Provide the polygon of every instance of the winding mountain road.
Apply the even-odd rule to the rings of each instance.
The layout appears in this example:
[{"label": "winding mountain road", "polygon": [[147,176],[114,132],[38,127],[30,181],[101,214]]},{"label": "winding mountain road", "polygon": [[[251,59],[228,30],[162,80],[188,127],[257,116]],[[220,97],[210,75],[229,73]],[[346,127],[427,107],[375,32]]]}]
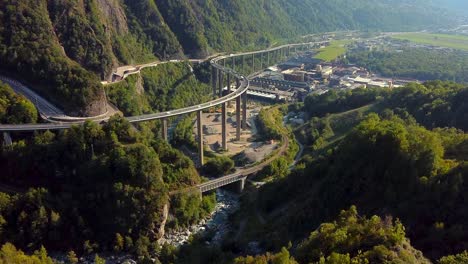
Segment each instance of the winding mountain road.
[{"label": "winding mountain road", "polygon": [[[235,78],[239,80],[239,86],[231,93],[223,97],[218,98],[212,101],[193,106],[158,113],[129,117],[125,117],[129,122],[134,123],[164,119],[171,117],[195,112],[213,107],[227,102],[233,100],[238,97],[247,92],[249,85],[249,81],[246,77],[241,75],[233,70],[218,63],[223,60],[230,58],[237,57],[260,54],[277,51],[288,48],[288,49],[300,47],[309,47],[323,44],[328,42],[308,42],[306,43],[289,44],[264,50],[227,55],[217,57],[211,60],[210,62],[213,68],[220,70],[226,74],[230,74]],[[26,124],[12,125],[0,124],[0,132],[16,132],[20,131],[24,132],[28,131],[47,130],[58,130],[71,128],[72,126],[81,124],[87,120],[72,120],[68,122],[40,124]],[[127,68],[128,72],[124,70],[120,71],[123,79],[132,74],[136,74],[142,69],[148,67],[152,67],[166,63],[175,62],[178,61],[166,61],[164,62],[156,62],[133,67],[136,69]],[[43,101],[45,112],[61,114],[60,110],[57,109]],[[108,117],[101,119],[90,119],[93,121],[105,121]],[[34,102],[35,98],[33,93],[32,101]],[[199,62],[201,60],[190,60]]]},{"label": "winding mountain road", "polygon": [[[285,48],[289,48],[288,55],[290,55],[291,48],[305,46],[309,47],[323,44],[323,42],[311,42],[309,43],[289,44],[261,51],[247,52],[234,55],[220,56],[215,58],[210,61],[212,67],[232,76],[232,80],[237,79],[238,86],[229,94],[206,103],[196,105],[164,112],[130,117],[125,117],[129,122],[134,123],[142,122],[167,118],[200,111],[215,106],[220,105],[237,98],[247,92],[249,88],[249,80],[244,76],[231,69],[222,66],[219,62],[228,58],[243,56],[253,55],[253,68],[255,63],[254,55],[261,54],[263,60],[263,53],[277,51],[281,50],[282,57]],[[232,174],[208,181],[191,188],[175,191],[170,195],[190,190],[197,189],[202,193],[239,181],[243,183],[248,176],[256,173],[262,170],[278,158],[286,153],[289,147],[289,136],[283,131],[282,140],[282,144],[275,154],[258,164],[250,167],[243,168]],[[81,120],[78,122],[56,123],[38,124],[0,125],[0,132],[28,131],[68,129],[75,125],[81,124],[85,121]],[[24,89],[25,87],[18,82],[10,79],[6,83],[13,84],[15,91],[27,94],[26,96],[31,100],[36,102],[38,108],[47,113],[59,115],[63,115],[63,113],[45,100],[40,102],[36,94]],[[121,80],[132,74],[139,73],[144,67],[153,67],[162,64],[170,62],[158,62],[132,67],[127,67],[119,68],[115,74],[121,74]]]}]

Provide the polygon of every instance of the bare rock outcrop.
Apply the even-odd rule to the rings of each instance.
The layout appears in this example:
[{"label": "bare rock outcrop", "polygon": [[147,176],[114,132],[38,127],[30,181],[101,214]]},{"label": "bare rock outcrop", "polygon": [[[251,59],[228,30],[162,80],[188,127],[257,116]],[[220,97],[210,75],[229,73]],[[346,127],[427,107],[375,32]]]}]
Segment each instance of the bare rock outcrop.
[{"label": "bare rock outcrop", "polygon": [[103,18],[106,22],[106,27],[107,25],[108,32],[113,30],[116,34],[123,35],[129,33],[128,25],[127,22],[127,18],[124,10],[118,0],[97,0],[97,5],[101,12],[104,16]]}]

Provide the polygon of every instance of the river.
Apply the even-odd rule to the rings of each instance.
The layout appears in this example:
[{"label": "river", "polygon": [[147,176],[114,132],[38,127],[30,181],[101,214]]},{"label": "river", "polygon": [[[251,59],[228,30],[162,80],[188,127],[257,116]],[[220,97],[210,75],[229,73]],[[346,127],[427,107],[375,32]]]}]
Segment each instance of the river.
[{"label": "river", "polygon": [[240,205],[239,200],[239,195],[220,189],[216,190],[217,203],[214,212],[206,219],[202,220],[198,223],[182,231],[172,231],[166,232],[165,236],[158,242],[162,245],[166,243],[178,247],[187,243],[191,235],[202,234],[206,232],[213,232],[214,234],[210,240],[207,243],[214,246],[219,245],[226,234],[230,231],[231,227],[228,219],[231,214],[238,210]]}]

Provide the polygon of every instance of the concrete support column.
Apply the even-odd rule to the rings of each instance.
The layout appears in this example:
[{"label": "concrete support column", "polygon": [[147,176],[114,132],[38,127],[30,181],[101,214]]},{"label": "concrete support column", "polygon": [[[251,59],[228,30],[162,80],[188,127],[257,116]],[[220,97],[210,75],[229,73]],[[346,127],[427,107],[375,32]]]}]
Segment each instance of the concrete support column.
[{"label": "concrete support column", "polygon": [[236,58],[234,55],[232,58],[232,68],[235,72],[237,70],[235,69],[236,67]]},{"label": "concrete support column", "polygon": [[[227,93],[230,94],[231,92],[231,74],[227,73]],[[228,107],[231,107],[231,101],[228,102]]]},{"label": "concrete support column", "polygon": [[222,147],[224,150],[228,150],[227,143],[227,118],[226,103],[223,103],[222,106],[222,115],[221,119],[222,125]]},{"label": "concrete support column", "polygon": [[239,141],[241,140],[241,125],[243,121],[242,119],[241,121],[241,107],[242,109],[241,100],[241,96],[240,96],[236,98],[236,140]]},{"label": "concrete support column", "polygon": [[244,178],[236,183],[238,184],[237,188],[237,191],[240,193],[242,193],[245,187],[246,178]]},{"label": "concrete support column", "polygon": [[243,100],[242,107],[242,129],[245,130],[247,129],[247,92],[242,95],[242,102]]},{"label": "concrete support column", "polygon": [[261,61],[259,62],[261,62],[260,66],[260,70],[264,69],[263,63],[264,53],[259,54],[261,55]]},{"label": "concrete support column", "polygon": [[218,79],[219,98],[220,97],[224,96],[223,95],[223,86],[224,88],[223,81],[224,83],[223,73],[220,69],[218,72],[219,81]]},{"label": "concrete support column", "polygon": [[267,55],[267,67],[271,66],[270,61],[270,53],[268,50]]},{"label": "concrete support column", "polygon": [[198,151],[200,166],[203,166],[204,164],[204,151],[203,132],[202,113],[202,111],[198,111],[197,114],[197,123],[198,141]]},{"label": "concrete support column", "polygon": [[214,98],[216,96],[217,86],[217,78],[218,80],[217,74],[218,70],[214,67],[212,67],[212,84],[213,94]]},{"label": "concrete support column", "polygon": [[163,120],[162,118],[162,127],[161,129],[162,137],[164,141],[168,141],[168,121],[165,117]]},{"label": "concrete support column", "polygon": [[3,132],[3,138],[4,136],[3,144],[6,146],[10,146],[12,145],[12,141],[11,134],[8,132]]}]

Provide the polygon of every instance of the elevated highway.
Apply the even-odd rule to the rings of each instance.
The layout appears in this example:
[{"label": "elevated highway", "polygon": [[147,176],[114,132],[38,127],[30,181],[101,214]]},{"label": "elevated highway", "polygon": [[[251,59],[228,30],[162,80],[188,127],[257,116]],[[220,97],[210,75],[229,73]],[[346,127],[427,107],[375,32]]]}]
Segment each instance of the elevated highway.
[{"label": "elevated highway", "polygon": [[[165,119],[180,115],[192,113],[220,105],[237,98],[246,93],[249,87],[249,81],[246,77],[223,65],[220,62],[236,57],[254,56],[260,54],[267,54],[276,51],[280,51],[286,54],[290,55],[293,48],[295,53],[297,52],[297,48],[308,48],[315,47],[327,42],[317,42],[290,44],[259,51],[247,52],[222,56],[217,57],[211,60],[210,62],[214,71],[218,71],[216,75],[224,74],[235,79],[237,84],[236,89],[227,95],[216,99],[212,101],[193,106],[158,113],[127,117],[126,118],[129,122],[134,123]],[[85,122],[85,120],[78,120],[80,121],[56,123],[32,124],[24,124],[12,125],[0,124],[0,132],[13,132],[22,131],[20,132],[43,130],[55,130],[68,129],[75,125],[79,125]],[[166,62],[157,62],[133,67],[137,70],[123,74],[127,76],[136,73],[143,68],[156,66],[162,64],[172,62],[168,61]],[[61,114],[61,111],[51,106],[46,106],[57,112]],[[195,62],[200,62],[200,60],[189,60]],[[255,70],[255,59],[253,62],[253,67]],[[31,101],[35,101],[34,96]],[[224,86],[219,89],[222,90]]]},{"label": "elevated highway", "polygon": [[122,81],[128,77],[128,76],[140,73],[141,71],[142,70],[146,68],[157,67],[157,66],[169,63],[175,63],[187,61],[193,63],[200,63],[206,60],[198,59],[189,59],[187,60],[177,60],[161,61],[157,61],[144,64],[136,65],[137,66],[130,65],[118,67],[114,73],[112,75],[112,79],[111,83],[106,81],[102,82],[103,85],[107,85],[115,83]]},{"label": "elevated highway", "polygon": [[118,109],[107,102],[106,109],[105,113],[96,116],[90,117],[75,117],[66,115],[63,111],[54,105],[24,84],[18,81],[5,76],[0,75],[0,81],[1,81],[9,85],[17,94],[21,94],[34,104],[40,115],[43,120],[53,123],[62,122],[68,122],[73,123],[84,122],[87,120],[99,121],[103,121],[107,120],[111,116],[118,113]]},{"label": "elevated highway", "polygon": [[[201,115],[203,110],[220,105],[222,106],[222,147],[227,150],[227,139],[226,118],[227,120],[226,104],[232,100],[236,100],[236,116],[237,120],[241,120],[241,126],[237,126],[236,139],[240,140],[241,128],[246,129],[247,92],[249,88],[249,81],[247,77],[225,66],[228,60],[232,60],[233,69],[235,66],[235,58],[242,57],[242,68],[245,69],[245,57],[252,58],[252,71],[261,70],[265,65],[269,66],[271,53],[274,52],[281,58],[291,56],[291,52],[297,54],[298,48],[304,50],[317,47],[327,42],[312,42],[307,43],[290,44],[272,48],[265,50],[220,56],[210,60],[212,68],[212,78],[213,94],[220,97],[209,102],[187,107],[164,112],[128,117],[125,118],[132,123],[136,123],[157,120],[162,120],[163,127],[162,128],[163,138],[167,140],[167,120],[168,118],[191,113],[197,113],[197,123],[199,154],[199,160],[202,166],[204,160],[203,153],[203,139],[202,120]],[[240,182],[242,190],[246,178],[250,175],[258,172],[269,164],[280,155],[283,155],[289,145],[289,140],[287,135],[283,135],[283,143],[281,147],[274,156],[255,166],[244,168],[233,174],[229,175],[203,183],[197,186],[198,190],[203,193],[236,182]],[[12,125],[0,124],[0,131],[5,133],[50,130],[59,130],[68,129],[75,125],[79,125],[86,121],[80,121],[75,122],[35,124],[26,124]],[[117,72],[123,79],[132,74],[137,74],[143,67],[152,67],[168,62],[157,62],[133,67],[125,68]],[[256,55],[261,55],[260,60],[260,67],[256,67]],[[234,81],[235,85],[235,89],[231,89],[231,85]],[[224,95],[224,91],[227,86],[227,95]]]}]

